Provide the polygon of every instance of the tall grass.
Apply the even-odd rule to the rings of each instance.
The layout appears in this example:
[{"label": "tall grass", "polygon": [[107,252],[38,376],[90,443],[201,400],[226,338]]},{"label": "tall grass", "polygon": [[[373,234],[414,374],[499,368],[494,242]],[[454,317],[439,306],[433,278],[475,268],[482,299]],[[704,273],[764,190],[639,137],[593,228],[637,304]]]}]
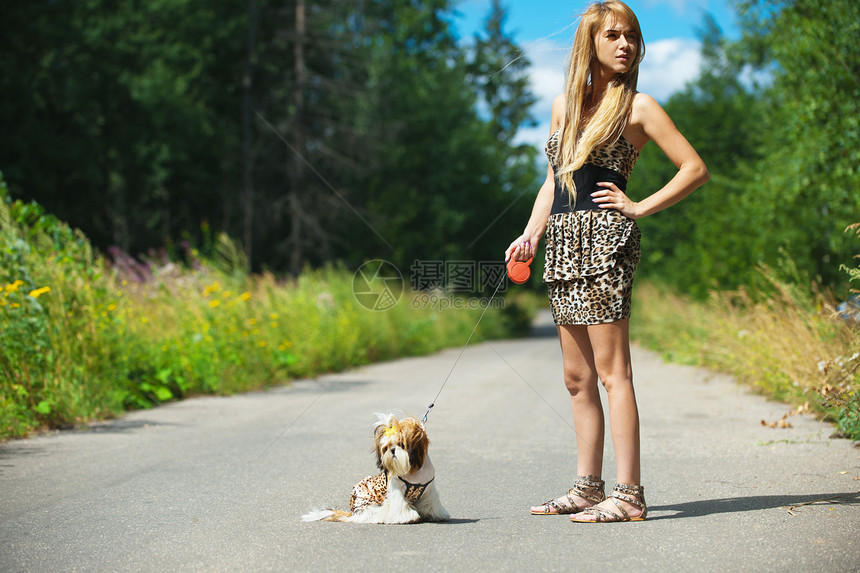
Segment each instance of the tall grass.
[{"label": "tall grass", "polygon": [[839,313],[832,296],[800,281],[780,278],[771,270],[761,269],[764,287],[753,293],[743,289],[727,292],[712,292],[709,299],[702,302],[678,295],[654,283],[640,284],[634,298],[636,321],[632,336],[670,361],[709,367],[731,374],[739,381],[770,397],[798,405],[806,406],[837,423],[845,436],[860,440],[860,329],[858,323]]},{"label": "tall grass", "polygon": [[[204,261],[189,250],[188,265],[179,266],[167,260],[134,261],[115,252],[113,265],[94,252],[87,239],[35,205],[9,201],[0,181],[0,438],[21,436],[40,428],[60,428],[198,394],[227,394],[261,388],[377,360],[427,353],[463,343],[480,315],[481,307],[440,311],[438,307],[414,308],[407,290],[400,302],[388,310],[376,313],[361,306],[352,291],[353,272],[336,266],[307,271],[294,280],[246,273],[236,247],[222,237],[216,256]],[[526,299],[508,298],[504,310],[486,312],[480,327],[485,338],[503,337],[530,320],[532,304]]]}]

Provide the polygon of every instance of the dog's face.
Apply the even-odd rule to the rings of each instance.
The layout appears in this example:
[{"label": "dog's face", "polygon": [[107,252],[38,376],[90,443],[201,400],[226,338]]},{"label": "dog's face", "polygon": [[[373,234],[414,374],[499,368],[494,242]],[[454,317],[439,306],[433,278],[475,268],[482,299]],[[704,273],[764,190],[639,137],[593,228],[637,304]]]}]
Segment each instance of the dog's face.
[{"label": "dog's face", "polygon": [[380,416],[380,420],[376,425],[374,434],[378,468],[397,476],[405,476],[421,468],[424,464],[429,444],[429,440],[425,431],[417,419],[410,417],[399,419],[395,415]]}]

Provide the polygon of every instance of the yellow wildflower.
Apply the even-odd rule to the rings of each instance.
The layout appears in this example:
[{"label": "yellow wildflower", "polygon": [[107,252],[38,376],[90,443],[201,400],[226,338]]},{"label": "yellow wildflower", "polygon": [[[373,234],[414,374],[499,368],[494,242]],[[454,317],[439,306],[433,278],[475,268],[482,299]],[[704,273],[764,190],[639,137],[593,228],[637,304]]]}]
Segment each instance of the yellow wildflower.
[{"label": "yellow wildflower", "polygon": [[220,290],[221,286],[219,282],[215,281],[210,285],[205,288],[202,294],[205,299],[211,294]]},{"label": "yellow wildflower", "polygon": [[7,294],[17,292],[17,291],[21,285],[25,284],[21,280],[17,280],[12,283],[8,284],[4,287]]},{"label": "yellow wildflower", "polygon": [[47,286],[37,289],[34,290],[29,293],[29,297],[30,296],[34,298],[38,298],[42,295],[50,292],[51,288]]},{"label": "yellow wildflower", "polygon": [[209,305],[211,308],[215,308],[219,306],[220,305],[220,301],[216,299],[211,301],[210,301]]},{"label": "yellow wildflower", "polygon": [[251,295],[249,292],[245,292],[241,294],[239,298],[243,301],[246,301],[250,300],[251,296]]},{"label": "yellow wildflower", "polygon": [[261,348],[265,348],[267,346],[267,342],[265,341],[261,341],[258,343]]}]

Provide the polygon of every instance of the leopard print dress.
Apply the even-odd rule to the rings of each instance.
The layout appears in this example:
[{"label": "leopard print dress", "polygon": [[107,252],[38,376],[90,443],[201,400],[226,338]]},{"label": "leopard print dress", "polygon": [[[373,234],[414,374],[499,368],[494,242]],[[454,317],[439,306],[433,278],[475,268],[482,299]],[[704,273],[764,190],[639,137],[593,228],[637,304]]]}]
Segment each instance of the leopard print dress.
[{"label": "leopard print dress", "polygon": [[[558,325],[586,325],[606,323],[629,318],[634,274],[640,259],[640,231],[635,221],[612,209],[603,209],[593,202],[590,194],[599,189],[596,182],[613,182],[623,191],[639,153],[633,145],[622,137],[613,144],[605,145],[593,151],[583,167],[573,174],[577,192],[576,202],[572,206],[568,192],[556,178],[554,201],[545,236],[546,250],[543,280],[547,285],[554,322]],[[547,142],[546,152],[553,169],[557,171],[560,130],[556,130]]]}]

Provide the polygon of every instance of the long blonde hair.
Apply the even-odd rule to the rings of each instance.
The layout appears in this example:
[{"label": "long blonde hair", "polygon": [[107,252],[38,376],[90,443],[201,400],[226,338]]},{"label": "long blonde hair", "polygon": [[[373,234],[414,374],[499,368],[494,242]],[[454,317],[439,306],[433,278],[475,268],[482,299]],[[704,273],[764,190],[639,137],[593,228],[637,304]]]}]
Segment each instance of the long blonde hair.
[{"label": "long blonde hair", "polygon": [[[560,135],[559,168],[556,177],[560,178],[571,197],[572,205],[576,199],[576,190],[572,173],[583,166],[591,152],[602,145],[615,143],[621,135],[628,121],[637,86],[639,64],[644,56],[645,48],[638,20],[632,10],[620,0],[607,0],[591,4],[581,16],[569,58],[565,88],[566,108],[564,124]],[[632,28],[637,37],[635,57],[628,71],[618,75],[610,81],[593,116],[583,126],[583,113],[588,99],[591,95],[591,65],[597,57],[595,43],[595,37],[605,24],[613,20]]]}]

